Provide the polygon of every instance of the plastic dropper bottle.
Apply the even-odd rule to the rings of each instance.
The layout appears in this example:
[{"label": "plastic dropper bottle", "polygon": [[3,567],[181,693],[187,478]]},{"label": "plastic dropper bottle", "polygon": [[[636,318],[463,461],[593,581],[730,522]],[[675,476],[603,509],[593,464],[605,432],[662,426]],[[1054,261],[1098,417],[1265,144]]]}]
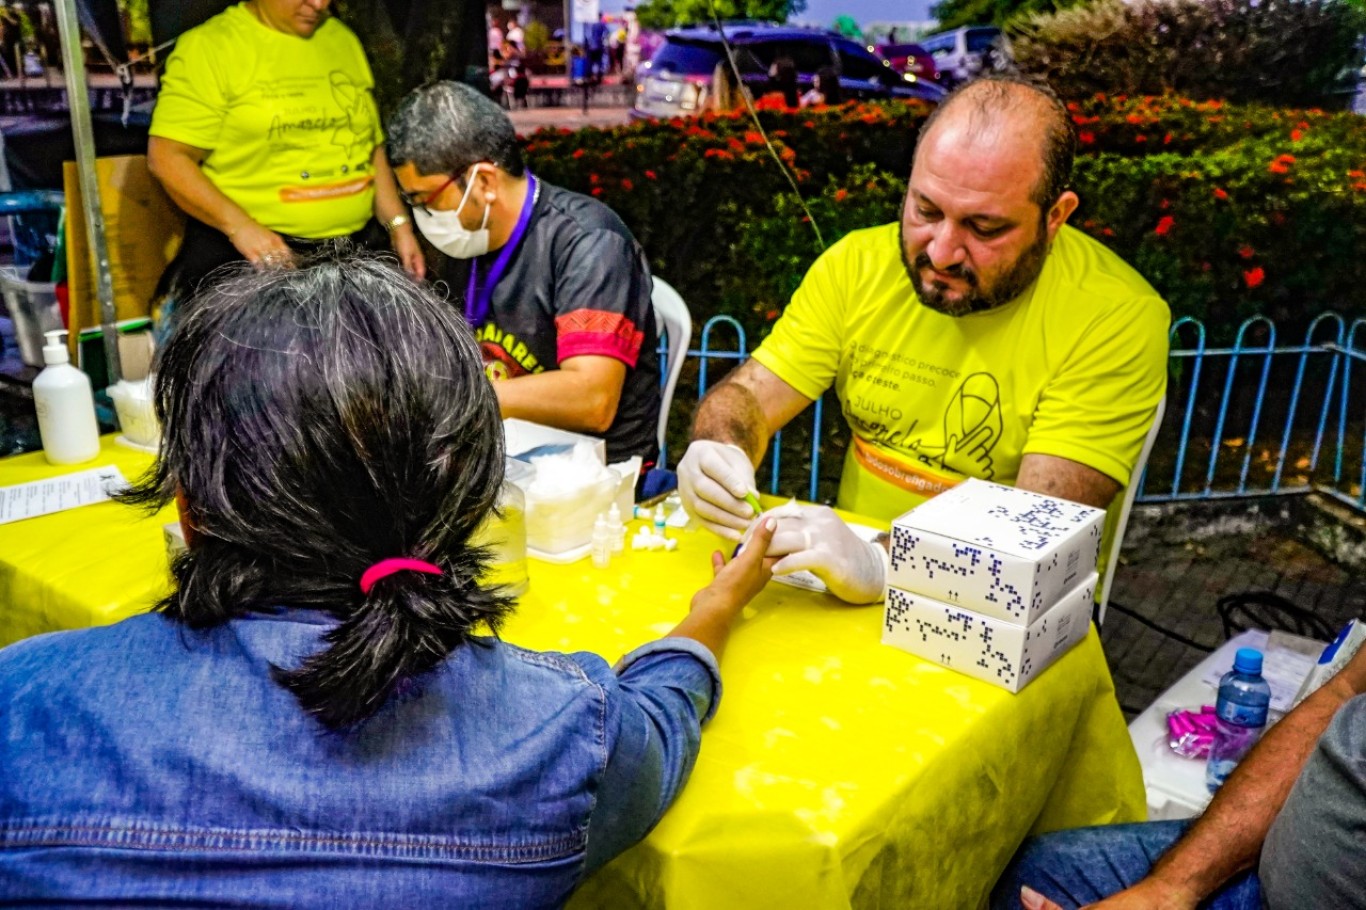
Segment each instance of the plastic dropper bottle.
[{"label": "plastic dropper bottle", "polygon": [[626,531],[618,505],[614,502],[610,507],[607,517],[610,541],[610,548],[612,553],[624,552]]},{"label": "plastic dropper bottle", "polygon": [[43,348],[45,367],[32,383],[41,441],[46,459],[53,464],[76,464],[96,459],[101,449],[90,380],[84,372],[70,364],[69,352],[62,338],[66,330],[55,330],[44,333],[48,343]]},{"label": "plastic dropper bottle", "polygon": [[605,568],[609,565],[612,551],[607,515],[600,513],[595,521],[590,544],[590,549],[593,565],[598,568]]}]

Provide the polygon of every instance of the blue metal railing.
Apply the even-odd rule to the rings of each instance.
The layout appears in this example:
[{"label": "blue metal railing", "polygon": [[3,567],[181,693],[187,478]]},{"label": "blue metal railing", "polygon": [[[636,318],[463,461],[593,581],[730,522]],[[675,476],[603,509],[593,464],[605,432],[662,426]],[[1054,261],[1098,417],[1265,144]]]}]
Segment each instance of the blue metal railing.
[{"label": "blue metal railing", "polygon": [[[1318,491],[1366,512],[1366,317],[1350,321],[1330,311],[1312,321],[1299,344],[1277,344],[1277,325],[1262,316],[1243,321],[1231,347],[1209,347],[1204,324],[1187,316],[1172,325],[1167,416],[1139,486],[1139,502],[1166,502],[1293,494]],[[699,401],[715,378],[714,360],[727,370],[750,356],[746,331],[734,318],[716,315],[705,323],[688,357],[698,362],[695,377],[685,375],[678,388],[693,384]],[[818,400],[810,415],[806,497],[811,501],[834,500],[833,480],[820,478],[823,444],[823,400]],[[779,493],[784,440],[781,432],[772,441],[766,470],[769,492]],[[661,361],[668,359],[661,343]]]}]

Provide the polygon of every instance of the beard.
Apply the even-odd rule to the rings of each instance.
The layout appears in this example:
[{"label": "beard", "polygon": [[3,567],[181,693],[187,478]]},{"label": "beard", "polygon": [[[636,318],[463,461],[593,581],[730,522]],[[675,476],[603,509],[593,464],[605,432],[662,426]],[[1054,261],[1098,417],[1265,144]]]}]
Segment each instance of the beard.
[{"label": "beard", "polygon": [[1046,226],[1040,224],[1036,239],[1015,261],[1005,273],[984,289],[976,272],[963,264],[935,270],[960,279],[967,285],[967,290],[952,297],[947,285],[935,280],[925,281],[921,276],[922,271],[934,268],[929,256],[923,250],[911,261],[908,257],[904,237],[904,226],[899,228],[901,255],[904,268],[921,304],[953,318],[991,310],[1004,306],[1019,296],[1039,277],[1048,251]]}]

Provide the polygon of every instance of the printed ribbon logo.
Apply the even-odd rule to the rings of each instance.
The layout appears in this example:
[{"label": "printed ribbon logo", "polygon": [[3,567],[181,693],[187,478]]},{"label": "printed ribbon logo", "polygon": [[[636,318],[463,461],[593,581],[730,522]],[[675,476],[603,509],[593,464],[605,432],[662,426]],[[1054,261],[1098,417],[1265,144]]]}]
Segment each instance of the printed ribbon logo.
[{"label": "printed ribbon logo", "polygon": [[944,415],[944,446],[918,445],[918,454],[947,469],[969,476],[974,476],[989,480],[994,479],[994,464],[992,453],[1004,432],[999,386],[993,374],[982,372],[967,376],[953,396]]},{"label": "printed ribbon logo", "polygon": [[332,71],[329,76],[333,98],[343,114],[343,120],[333,132],[330,143],[344,149],[348,160],[355,160],[358,148],[362,157],[368,158],[367,152],[372,144],[373,130],[369,125],[359,128],[363,124],[368,124],[367,94],[358,87],[347,74],[341,71]]}]

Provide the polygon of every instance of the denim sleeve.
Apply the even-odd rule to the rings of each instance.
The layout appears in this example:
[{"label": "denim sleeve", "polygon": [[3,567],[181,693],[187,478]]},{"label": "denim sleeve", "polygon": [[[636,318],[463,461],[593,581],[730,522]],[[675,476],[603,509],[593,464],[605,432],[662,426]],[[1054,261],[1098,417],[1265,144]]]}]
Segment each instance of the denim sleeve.
[{"label": "denim sleeve", "polygon": [[608,713],[608,759],[589,822],[586,873],[596,869],[643,838],[676,799],[691,772],[699,749],[701,725],[714,715],[721,693],[719,670],[710,649],[690,639],[668,638],[648,643],[623,657],[615,668],[615,680],[605,681],[610,700],[618,704]]}]

